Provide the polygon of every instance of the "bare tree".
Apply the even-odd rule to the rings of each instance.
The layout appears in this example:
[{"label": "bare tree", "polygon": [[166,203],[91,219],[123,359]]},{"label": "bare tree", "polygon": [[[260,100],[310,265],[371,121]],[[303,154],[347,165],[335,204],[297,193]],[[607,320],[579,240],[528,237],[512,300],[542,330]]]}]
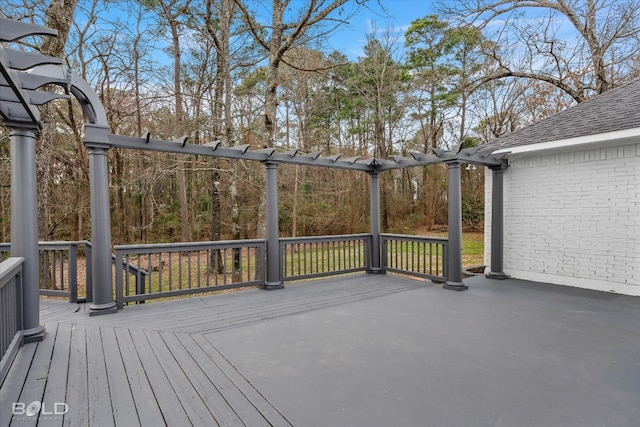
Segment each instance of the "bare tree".
[{"label": "bare tree", "polygon": [[[482,78],[478,83],[509,77],[515,77],[536,80],[552,85],[569,96],[576,102],[582,102],[594,94],[603,93],[634,72],[633,62],[640,52],[638,37],[640,33],[640,2],[633,0],[622,0],[613,2],[605,0],[481,0],[475,1],[459,0],[454,3],[445,3],[441,9],[446,16],[453,16],[483,28],[485,36],[497,42],[484,52],[496,61],[497,67],[493,73]],[[514,52],[523,52],[518,57]]]},{"label": "bare tree", "polygon": [[343,23],[348,19],[349,15],[333,17],[334,12],[338,11],[342,12],[343,7],[349,0],[309,0],[293,4],[297,6],[302,3],[295,18],[288,22],[285,13],[292,7],[291,0],[272,0],[271,7],[271,22],[263,24],[259,23],[258,18],[249,8],[246,0],[234,0],[240,9],[251,33],[259,45],[263,47],[268,54],[268,66],[265,96],[265,104],[264,121],[267,132],[267,138],[266,145],[272,147],[275,142],[277,99],[277,88],[279,84],[279,67],[284,61],[285,53],[293,47],[310,38],[323,36],[327,33],[312,34],[313,30],[324,22]]}]

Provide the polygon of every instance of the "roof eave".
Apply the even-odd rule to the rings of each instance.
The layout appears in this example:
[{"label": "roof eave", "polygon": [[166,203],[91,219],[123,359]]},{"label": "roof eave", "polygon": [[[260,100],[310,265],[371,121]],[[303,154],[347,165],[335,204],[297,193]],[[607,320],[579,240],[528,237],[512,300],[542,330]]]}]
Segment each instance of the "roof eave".
[{"label": "roof eave", "polygon": [[570,138],[517,146],[501,148],[491,152],[491,155],[497,155],[502,154],[509,159],[531,155],[536,155],[544,153],[557,153],[605,147],[606,146],[622,145],[629,144],[640,141],[640,127],[634,127],[634,128]]}]

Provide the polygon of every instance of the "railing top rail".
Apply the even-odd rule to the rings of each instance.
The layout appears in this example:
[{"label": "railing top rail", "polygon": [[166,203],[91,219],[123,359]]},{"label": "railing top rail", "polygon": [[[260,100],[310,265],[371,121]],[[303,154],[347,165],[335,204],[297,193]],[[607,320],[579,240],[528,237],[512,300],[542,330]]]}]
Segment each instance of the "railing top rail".
[{"label": "railing top rail", "polygon": [[238,247],[256,246],[265,245],[265,239],[245,239],[243,240],[229,240],[219,241],[197,242],[166,243],[150,244],[118,245],[114,246],[114,250],[121,252],[132,252],[144,250],[154,251],[171,250],[195,250]]},{"label": "railing top rail", "polygon": [[371,234],[365,233],[359,234],[351,234],[337,235],[315,236],[288,237],[278,239],[282,242],[297,242],[302,243],[306,242],[323,241],[336,241],[353,240],[371,238]]},{"label": "railing top rail", "polygon": [[24,261],[24,257],[11,257],[0,263],[0,288],[4,287],[16,274],[22,267]]},{"label": "railing top rail", "polygon": [[[72,241],[67,241],[61,240],[59,241],[39,241],[38,244],[39,247],[45,247],[49,248],[50,247],[61,246],[68,247],[72,245],[80,245],[82,244],[90,246],[92,243],[86,240]],[[4,242],[0,244],[0,248],[10,248],[11,244],[10,242]]]},{"label": "railing top rail", "polygon": [[83,242],[73,241],[47,241],[45,242],[39,242],[38,245],[39,249],[58,250],[68,249],[74,246],[78,246],[84,243]]},{"label": "railing top rail", "polygon": [[440,243],[444,243],[449,242],[447,238],[424,236],[420,236],[402,235],[398,234],[382,233],[380,237],[386,238],[402,240],[410,241],[431,242]]}]

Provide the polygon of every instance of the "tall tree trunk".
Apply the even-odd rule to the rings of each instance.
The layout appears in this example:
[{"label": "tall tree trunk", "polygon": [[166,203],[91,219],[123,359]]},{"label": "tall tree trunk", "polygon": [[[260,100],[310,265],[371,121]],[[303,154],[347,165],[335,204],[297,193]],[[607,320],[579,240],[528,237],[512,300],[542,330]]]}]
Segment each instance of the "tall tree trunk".
[{"label": "tall tree trunk", "polygon": [[45,38],[40,50],[44,55],[62,58],[72,22],[74,17],[76,7],[79,0],[66,0],[60,1],[56,0],[52,0],[45,13],[46,17],[45,26],[59,31],[57,37],[49,37]]},{"label": "tall tree trunk", "polygon": [[[181,85],[181,48],[179,32],[179,28],[180,24],[178,18],[188,9],[190,1],[186,1],[184,5],[177,5],[174,0],[168,4],[161,3],[162,13],[167,20],[171,31],[174,66],[174,86],[175,116],[177,132],[177,137],[181,137],[184,133],[183,103]],[[183,156],[179,155],[177,167],[177,189],[180,213],[181,241],[186,242],[190,240],[190,226],[187,196],[186,161]],[[171,10],[175,5],[176,11]]]}]

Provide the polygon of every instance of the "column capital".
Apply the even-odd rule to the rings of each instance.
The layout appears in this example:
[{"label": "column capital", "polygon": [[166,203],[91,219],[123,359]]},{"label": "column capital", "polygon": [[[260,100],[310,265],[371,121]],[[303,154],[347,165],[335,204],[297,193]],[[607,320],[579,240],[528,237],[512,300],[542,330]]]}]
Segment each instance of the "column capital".
[{"label": "column capital", "polygon": [[95,152],[103,151],[104,153],[100,153],[103,154],[107,152],[111,147],[112,146],[108,143],[97,142],[91,141],[86,141],[85,139],[84,143],[85,147],[89,150],[89,154],[100,154]]},{"label": "column capital", "polygon": [[85,123],[85,129],[84,144],[90,152],[89,154],[92,154],[91,151],[96,150],[102,150],[106,151],[112,146],[109,137],[109,130],[107,127],[94,124],[90,123]]},{"label": "column capital", "polygon": [[504,163],[499,165],[494,165],[488,166],[492,171],[494,173],[501,173],[505,171],[509,166],[508,164]]},{"label": "column capital", "polygon": [[9,122],[4,124],[9,130],[9,136],[15,136],[30,137],[35,139],[37,130],[39,130],[37,126],[31,126],[23,124],[19,126],[15,125],[14,126]]},{"label": "column capital", "polygon": [[277,162],[270,160],[265,160],[261,162],[265,165],[265,167],[268,169],[273,169],[277,168],[278,164]]}]

